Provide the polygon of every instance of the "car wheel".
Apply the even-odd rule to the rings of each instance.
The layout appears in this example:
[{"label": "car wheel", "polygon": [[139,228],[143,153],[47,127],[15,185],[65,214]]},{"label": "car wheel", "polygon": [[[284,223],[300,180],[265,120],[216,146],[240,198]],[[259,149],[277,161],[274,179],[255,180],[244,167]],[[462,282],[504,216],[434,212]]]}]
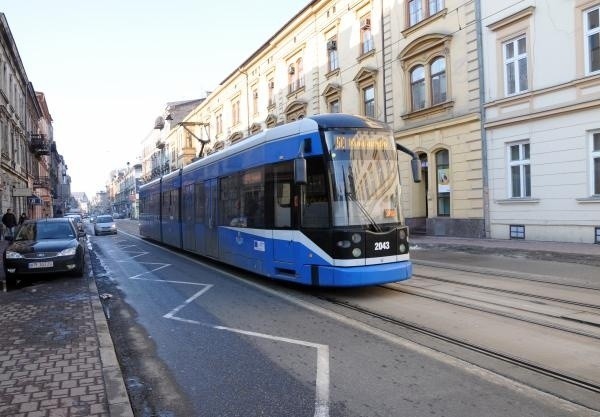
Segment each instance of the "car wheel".
[{"label": "car wheel", "polygon": [[84,266],[85,260],[84,262],[84,258],[82,255],[81,260],[76,268],[76,269],[73,270],[73,275],[78,278],[83,277],[84,273]]},{"label": "car wheel", "polygon": [[6,285],[6,289],[7,291],[9,290],[17,287],[17,279],[15,275],[15,274],[7,272],[5,274]]}]

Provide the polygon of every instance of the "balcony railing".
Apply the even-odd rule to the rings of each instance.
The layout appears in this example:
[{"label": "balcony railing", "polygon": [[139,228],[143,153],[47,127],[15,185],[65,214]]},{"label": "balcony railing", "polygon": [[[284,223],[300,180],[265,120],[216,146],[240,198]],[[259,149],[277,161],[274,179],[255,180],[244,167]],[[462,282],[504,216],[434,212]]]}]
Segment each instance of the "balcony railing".
[{"label": "balcony railing", "polygon": [[33,188],[50,188],[50,178],[47,176],[38,176],[40,177],[35,177],[33,181]]},{"label": "balcony railing", "polygon": [[44,155],[49,155],[50,151],[49,143],[44,134],[31,134],[30,148],[33,153],[37,156]]}]

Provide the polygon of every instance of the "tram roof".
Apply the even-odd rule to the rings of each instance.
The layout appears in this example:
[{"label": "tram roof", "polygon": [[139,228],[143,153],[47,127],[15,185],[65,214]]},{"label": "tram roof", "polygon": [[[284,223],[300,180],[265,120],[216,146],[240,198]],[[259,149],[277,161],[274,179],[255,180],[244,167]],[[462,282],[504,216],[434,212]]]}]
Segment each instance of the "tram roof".
[{"label": "tram roof", "polygon": [[203,166],[259,145],[273,140],[280,139],[305,133],[312,133],[320,129],[341,128],[373,128],[377,129],[388,128],[386,124],[377,120],[361,116],[339,113],[329,113],[325,114],[311,115],[299,120],[270,128],[251,136],[224,149],[204,157],[182,168],[184,172],[192,170],[200,166]]}]

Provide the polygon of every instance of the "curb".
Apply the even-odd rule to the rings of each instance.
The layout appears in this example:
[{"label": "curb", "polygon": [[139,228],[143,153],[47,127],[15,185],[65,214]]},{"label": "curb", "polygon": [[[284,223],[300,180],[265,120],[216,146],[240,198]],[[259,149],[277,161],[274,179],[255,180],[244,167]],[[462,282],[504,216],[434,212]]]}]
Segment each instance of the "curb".
[{"label": "curb", "polygon": [[427,249],[435,249],[448,251],[463,252],[475,254],[486,254],[499,255],[508,257],[519,258],[525,257],[530,259],[582,264],[594,266],[600,266],[600,256],[596,255],[569,252],[555,251],[547,249],[531,249],[496,246],[486,246],[463,243],[429,242],[411,241],[410,246],[410,250],[414,250],[418,248]]},{"label": "curb", "polygon": [[105,314],[99,299],[99,295],[94,276],[91,270],[88,276],[89,280],[90,298],[93,310],[95,325],[98,337],[100,354],[102,365],[102,372],[106,390],[109,413],[110,417],[134,417],[134,415],[122,374],[116,355],[113,342],[110,334]]}]

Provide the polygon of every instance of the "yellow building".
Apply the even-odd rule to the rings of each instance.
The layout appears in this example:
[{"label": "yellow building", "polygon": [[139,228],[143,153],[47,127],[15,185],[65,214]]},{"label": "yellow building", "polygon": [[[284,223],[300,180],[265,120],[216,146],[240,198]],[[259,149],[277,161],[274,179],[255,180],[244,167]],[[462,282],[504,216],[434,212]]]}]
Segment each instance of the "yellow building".
[{"label": "yellow building", "polygon": [[310,3],[228,75],[222,82],[170,135],[170,151],[182,156],[190,134],[205,144],[204,154],[220,149],[266,128],[317,113],[341,112],[368,116],[386,122],[394,128],[397,140],[421,155],[425,182],[412,185],[408,160],[402,173],[404,214],[407,222],[414,230],[439,235],[484,236],[484,214],[478,56],[474,3],[448,0],[376,1],[345,1],[317,0]]}]

